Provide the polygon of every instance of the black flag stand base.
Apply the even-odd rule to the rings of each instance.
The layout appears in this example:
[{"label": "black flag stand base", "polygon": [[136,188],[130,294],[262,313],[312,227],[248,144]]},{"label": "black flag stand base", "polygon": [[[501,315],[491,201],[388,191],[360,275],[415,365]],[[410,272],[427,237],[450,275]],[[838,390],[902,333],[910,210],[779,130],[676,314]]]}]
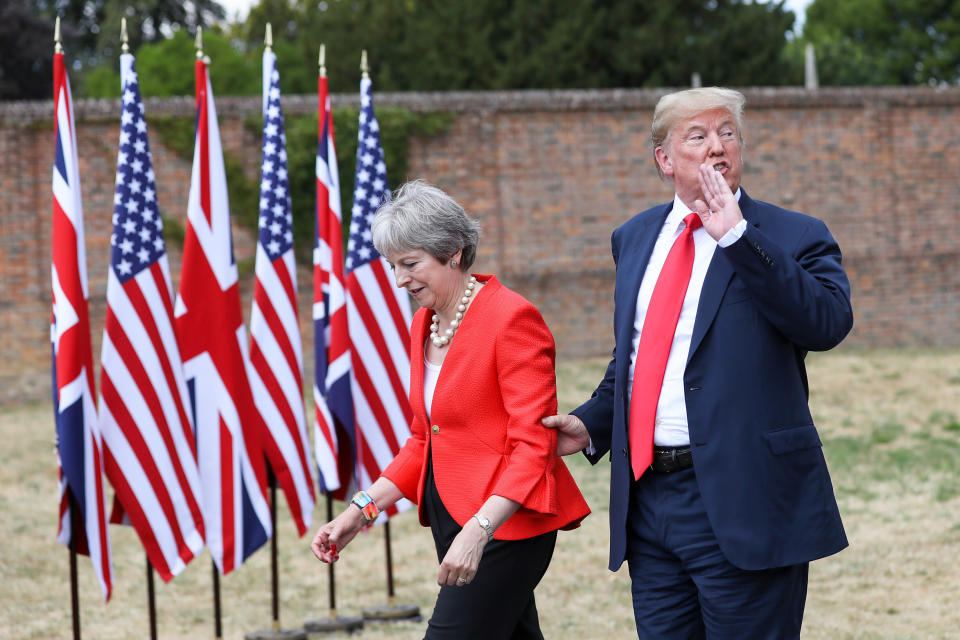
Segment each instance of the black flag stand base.
[{"label": "black flag stand base", "polygon": [[270,491],[270,502],[272,531],[271,542],[271,581],[272,613],[271,628],[267,630],[260,630],[245,634],[244,640],[307,640],[307,636],[304,630],[300,629],[292,630],[282,630],[279,618],[278,540],[276,506],[277,502],[277,481],[271,469],[268,476]]},{"label": "black flag stand base", "polygon": [[276,629],[268,630],[261,630],[243,635],[245,640],[307,640],[309,635],[303,630],[280,630],[278,624]]},{"label": "black flag stand base", "polygon": [[[337,615],[335,585],[334,564],[328,564],[329,590],[329,617],[325,619],[318,619],[305,622],[304,628],[310,640],[315,640],[324,634],[336,632],[345,632],[349,634],[363,630],[363,618],[355,617],[341,617]],[[328,523],[333,519],[333,500],[329,492],[326,496],[327,518]]]},{"label": "black flag stand base", "polygon": [[365,620],[372,621],[388,621],[405,620],[418,621],[422,620],[418,606],[411,604],[396,604],[394,594],[390,529],[389,519],[383,524],[385,540],[388,593],[388,600],[386,604],[363,609],[362,613]]},{"label": "black flag stand base", "polygon": [[394,598],[389,598],[387,604],[366,608],[362,612],[365,621],[395,621],[400,620],[419,621],[423,619],[417,605],[409,604],[395,604]]},{"label": "black flag stand base", "polygon": [[331,609],[329,613],[329,617],[308,621],[303,624],[309,640],[315,640],[324,634],[336,632],[345,632],[349,634],[362,631],[364,624],[363,618],[357,617],[345,617],[337,616],[337,609]]}]

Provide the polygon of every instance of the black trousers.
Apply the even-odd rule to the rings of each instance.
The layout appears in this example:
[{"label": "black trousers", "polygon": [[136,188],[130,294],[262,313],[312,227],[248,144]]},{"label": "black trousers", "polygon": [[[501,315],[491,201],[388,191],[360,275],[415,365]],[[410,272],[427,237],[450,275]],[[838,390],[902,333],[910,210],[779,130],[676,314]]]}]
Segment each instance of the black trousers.
[{"label": "black trousers", "polygon": [[[514,541],[491,540],[486,546],[475,577],[471,583],[463,586],[442,586],[424,640],[543,640],[534,598],[534,589],[545,574],[555,548],[556,530],[533,538]],[[428,467],[424,495],[424,504],[429,516],[438,556],[441,562],[461,528],[450,515],[440,500],[433,477],[432,464]]]}]

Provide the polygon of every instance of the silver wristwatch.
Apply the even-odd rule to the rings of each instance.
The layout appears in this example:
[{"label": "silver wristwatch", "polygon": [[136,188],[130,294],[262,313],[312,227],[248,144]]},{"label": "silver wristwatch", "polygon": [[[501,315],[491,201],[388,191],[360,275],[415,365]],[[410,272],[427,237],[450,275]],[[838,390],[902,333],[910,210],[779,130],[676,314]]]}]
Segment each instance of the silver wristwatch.
[{"label": "silver wristwatch", "polygon": [[486,533],[488,537],[488,542],[493,540],[494,531],[492,526],[489,520],[484,516],[478,513],[472,516],[480,525]]}]

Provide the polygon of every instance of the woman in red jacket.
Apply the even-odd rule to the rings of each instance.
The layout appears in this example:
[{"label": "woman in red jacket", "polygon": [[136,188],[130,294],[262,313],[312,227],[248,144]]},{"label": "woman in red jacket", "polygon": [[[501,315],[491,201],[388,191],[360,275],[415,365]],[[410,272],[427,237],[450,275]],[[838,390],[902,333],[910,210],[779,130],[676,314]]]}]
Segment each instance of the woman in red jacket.
[{"label": "woman in red jacket", "polygon": [[555,349],[552,336],[536,307],[488,275],[470,275],[479,237],[479,225],[445,192],[421,180],[404,184],[379,210],[372,226],[374,244],[393,268],[397,286],[406,288],[421,306],[411,326],[411,435],[394,460],[366,492],[359,492],[341,515],[320,528],[311,545],[317,558],[333,563],[344,546],[381,511],[404,496],[417,503],[420,522],[432,530],[440,562],[438,579],[441,589],[425,637],[457,639],[541,638],[533,592],[551,561],[557,530],[575,528],[590,511],[563,462],[556,455],[556,433],[541,426],[542,418],[556,414]]}]

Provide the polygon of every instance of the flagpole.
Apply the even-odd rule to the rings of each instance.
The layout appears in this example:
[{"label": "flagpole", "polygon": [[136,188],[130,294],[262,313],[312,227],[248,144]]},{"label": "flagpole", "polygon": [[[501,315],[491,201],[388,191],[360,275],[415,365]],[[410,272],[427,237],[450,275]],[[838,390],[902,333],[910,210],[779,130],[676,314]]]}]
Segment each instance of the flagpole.
[{"label": "flagpole", "polygon": [[[79,599],[78,590],[77,551],[78,520],[79,506],[71,490],[68,486],[67,490],[70,509],[70,523],[71,533],[69,549],[69,557],[71,592],[71,604],[74,640],[81,640]],[[59,16],[56,23],[57,39],[59,47]]]},{"label": "flagpole", "polygon": [[150,634],[151,640],[157,640],[157,627],[155,603],[154,580],[154,570],[147,554],[146,561],[146,574],[148,601],[148,610]]},{"label": "flagpole", "polygon": [[[340,617],[337,612],[335,590],[334,562],[330,562],[328,566],[329,606],[329,617],[308,621],[304,624],[304,629],[309,633],[331,633],[341,631],[345,631],[349,634],[362,629],[364,625],[364,619],[360,617]],[[327,518],[328,522],[333,520],[333,498],[328,491],[326,495]],[[322,65],[323,58],[321,52],[321,69]]]},{"label": "flagpole", "polygon": [[[418,606],[413,604],[396,604],[394,594],[392,560],[389,519],[384,524],[384,531],[386,554],[387,584],[388,598],[386,604],[363,609],[362,613],[365,619],[374,620],[401,620],[408,619],[417,620],[421,619]],[[362,74],[361,88],[370,81],[367,49],[361,51],[361,62],[360,67]]]},{"label": "flagpole", "polygon": [[[70,515],[70,525],[69,564],[72,620],[73,636],[74,640],[80,640],[81,636],[80,625],[79,593],[78,584],[77,551],[78,519],[79,505],[73,495],[72,490],[68,484],[66,489]],[[64,54],[61,39],[60,17],[58,15],[55,20],[54,47],[55,54]],[[58,391],[56,388],[52,391],[57,395]],[[59,443],[56,448],[59,452]]]},{"label": "flagpole", "polygon": [[[211,560],[212,572],[212,586],[213,594],[214,622],[215,640],[222,640],[221,596],[220,591],[219,570],[214,559]],[[196,59],[203,61],[204,57],[202,37],[203,27],[198,25],[195,38]]]},{"label": "flagpole", "polygon": [[[146,578],[148,613],[148,621],[151,640],[157,640],[157,625],[155,601],[155,592],[154,573],[153,566],[150,560],[149,555],[145,553]],[[127,26],[125,17],[121,17],[121,50],[122,54],[128,54],[129,50]]]},{"label": "flagpole", "polygon": [[[278,580],[278,554],[276,509],[277,499],[277,479],[268,464],[268,481],[270,489],[270,502],[271,522],[273,529],[273,535],[271,539],[271,575],[272,597],[272,622],[270,630],[260,630],[243,635],[245,640],[308,640],[306,632],[302,629],[292,630],[284,630],[280,629],[279,613]],[[268,22],[267,29],[268,39],[270,35],[270,26]]]}]

